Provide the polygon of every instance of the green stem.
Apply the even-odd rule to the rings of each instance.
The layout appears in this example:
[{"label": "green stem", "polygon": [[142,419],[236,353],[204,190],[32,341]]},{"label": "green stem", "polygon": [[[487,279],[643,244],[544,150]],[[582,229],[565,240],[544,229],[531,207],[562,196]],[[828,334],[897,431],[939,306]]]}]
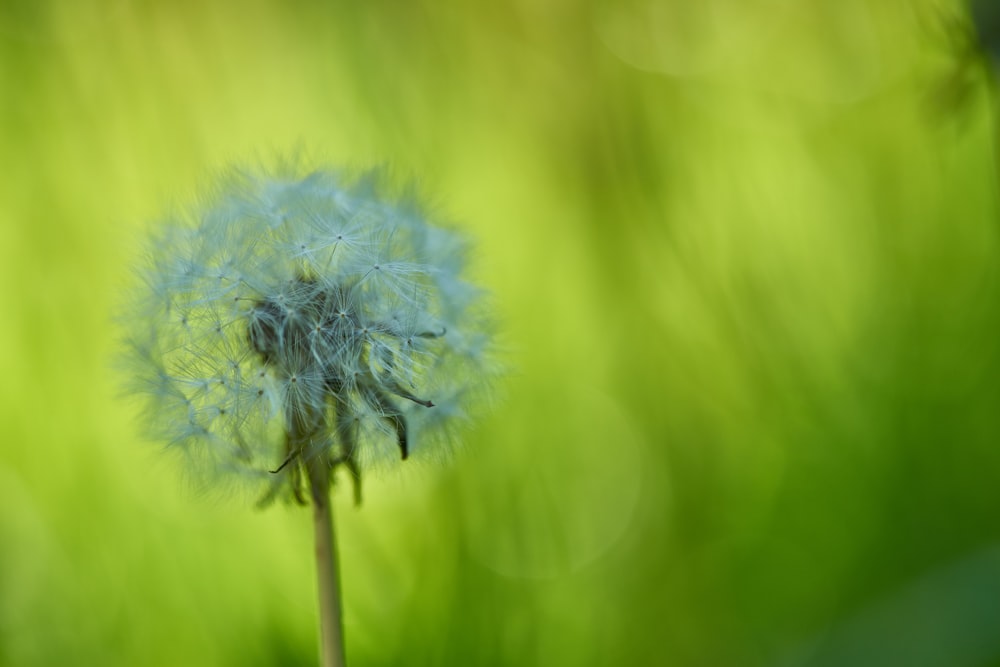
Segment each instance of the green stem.
[{"label": "green stem", "polygon": [[306,464],[309,480],[314,513],[315,547],[320,613],[321,663],[322,667],[343,667],[345,663],[342,616],[336,542],[333,521],[333,515],[329,492],[331,469],[329,458],[325,454],[312,457]]}]

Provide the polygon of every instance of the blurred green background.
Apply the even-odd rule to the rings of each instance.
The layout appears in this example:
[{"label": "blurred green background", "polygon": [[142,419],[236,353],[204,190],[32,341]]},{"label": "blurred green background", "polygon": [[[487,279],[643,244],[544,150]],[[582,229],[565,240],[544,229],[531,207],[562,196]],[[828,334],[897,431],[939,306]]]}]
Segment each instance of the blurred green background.
[{"label": "blurred green background", "polygon": [[388,163],[477,238],[476,274],[493,289],[512,368],[503,401],[452,465],[411,461],[368,485],[366,506],[355,511],[343,490],[337,495],[349,662],[354,665],[1000,666],[1000,244],[989,76],[969,50],[967,13],[961,3],[891,0],[514,0],[507,2],[81,2],[0,4],[0,648],[1,665],[308,665],[316,663],[314,575],[309,511],[280,507],[261,512],[194,493],[174,460],[140,438],[133,413],[116,395],[114,310],[140,238],[164,210],[193,199],[207,176],[226,164],[304,152],[319,162],[361,167]]}]

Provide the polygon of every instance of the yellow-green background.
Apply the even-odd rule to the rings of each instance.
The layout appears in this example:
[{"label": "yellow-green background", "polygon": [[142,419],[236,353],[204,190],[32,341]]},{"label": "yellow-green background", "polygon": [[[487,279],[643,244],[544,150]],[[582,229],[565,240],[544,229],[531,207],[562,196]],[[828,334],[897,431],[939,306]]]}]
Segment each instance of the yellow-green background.
[{"label": "yellow-green background", "polygon": [[1000,665],[1000,253],[992,125],[985,73],[965,60],[962,9],[955,3],[893,0],[520,0],[508,2],[4,2],[0,8],[0,665],[308,665],[316,662],[314,579],[309,512],[283,506],[260,512],[192,491],[176,461],[139,437],[133,412],[116,395],[114,309],[143,231],[172,206],[189,202],[218,167],[303,152],[317,161],[356,167],[387,164],[400,178],[413,177],[441,213],[476,236],[475,272],[493,291],[511,371],[500,403],[451,465],[413,461],[371,483],[360,511],[337,493],[349,661],[355,665],[910,665],[942,667]]}]

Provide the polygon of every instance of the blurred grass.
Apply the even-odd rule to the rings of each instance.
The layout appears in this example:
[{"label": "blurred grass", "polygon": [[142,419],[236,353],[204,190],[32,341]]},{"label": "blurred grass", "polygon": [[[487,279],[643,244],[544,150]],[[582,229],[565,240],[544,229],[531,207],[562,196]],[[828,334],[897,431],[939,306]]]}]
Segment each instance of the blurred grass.
[{"label": "blurred grass", "polygon": [[942,2],[584,2],[283,4],[260,0],[235,4],[109,2],[5,3],[0,11],[0,283],[7,313],[0,330],[0,665],[315,664],[315,622],[308,517],[289,507],[258,513],[196,497],[170,459],[140,440],[108,367],[116,345],[110,317],[137,239],[165,208],[193,197],[205,175],[229,162],[295,153],[354,166],[388,163],[402,177],[414,175],[447,217],[460,221],[480,240],[476,271],[494,290],[515,366],[505,401],[452,467],[414,462],[374,483],[360,512],[338,495],[349,657],[354,664],[1000,665],[997,545],[1000,459],[1000,279],[992,113],[980,78],[962,109],[931,104],[962,55],[949,35],[962,7]]}]

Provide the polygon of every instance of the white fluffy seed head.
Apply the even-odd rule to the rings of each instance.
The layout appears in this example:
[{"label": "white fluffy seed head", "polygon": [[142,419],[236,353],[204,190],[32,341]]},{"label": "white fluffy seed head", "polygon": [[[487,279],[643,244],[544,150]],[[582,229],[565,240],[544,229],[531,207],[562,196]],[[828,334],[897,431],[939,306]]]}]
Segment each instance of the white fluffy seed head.
[{"label": "white fluffy seed head", "polygon": [[255,481],[273,498],[293,479],[291,474],[273,473],[288,455],[286,434],[325,425],[317,447],[363,468],[405,453],[447,449],[470,409],[486,391],[494,373],[489,353],[492,334],[481,291],[463,280],[467,242],[456,232],[428,224],[418,206],[384,199],[377,177],[349,180],[329,171],[277,176],[231,171],[202,206],[160,225],[148,245],[137,285],[124,316],[127,345],[126,361],[133,388],[148,399],[145,410],[152,436],[189,453],[200,479],[241,478]]}]

